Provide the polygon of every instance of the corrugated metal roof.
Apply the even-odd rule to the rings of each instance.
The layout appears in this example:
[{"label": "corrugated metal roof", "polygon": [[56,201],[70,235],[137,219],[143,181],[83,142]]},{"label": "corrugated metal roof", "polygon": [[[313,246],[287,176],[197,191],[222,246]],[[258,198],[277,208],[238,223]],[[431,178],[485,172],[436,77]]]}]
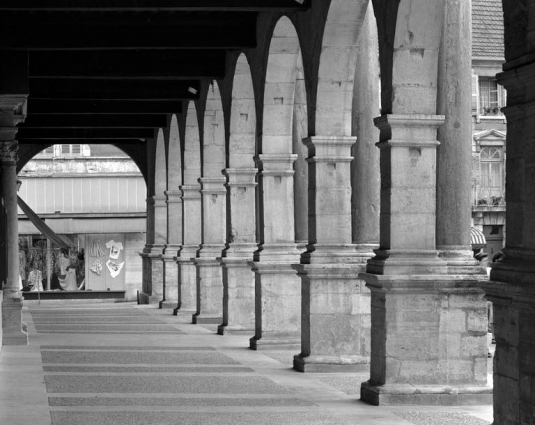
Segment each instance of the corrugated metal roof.
[{"label": "corrugated metal roof", "polygon": [[483,58],[504,59],[504,45],[503,36],[504,32],[502,3],[501,0],[472,0],[472,57]]}]

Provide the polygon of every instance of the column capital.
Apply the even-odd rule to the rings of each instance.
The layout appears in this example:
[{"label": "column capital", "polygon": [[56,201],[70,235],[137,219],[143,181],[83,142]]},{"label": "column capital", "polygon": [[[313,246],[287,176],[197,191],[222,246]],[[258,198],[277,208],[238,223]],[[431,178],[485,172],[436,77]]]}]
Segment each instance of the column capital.
[{"label": "column capital", "polygon": [[27,111],[27,99],[28,95],[0,95],[0,111],[3,111],[0,115],[0,126],[5,127],[14,127],[18,124],[24,122]]},{"label": "column capital", "polygon": [[[10,141],[0,142],[0,162],[5,165],[14,164],[18,161],[18,142],[14,140]],[[2,128],[0,128],[0,134],[2,134]]]},{"label": "column capital", "polygon": [[285,175],[294,175],[293,164],[296,160],[298,156],[297,154],[259,154],[254,158],[256,162],[261,170],[262,175],[274,175],[278,176]]},{"label": "column capital", "polygon": [[353,158],[351,155],[351,149],[358,139],[352,136],[313,136],[304,138],[303,137],[303,142],[308,148],[309,157],[306,161],[325,162],[350,162]]},{"label": "column capital", "polygon": [[177,203],[181,203],[182,201],[182,192],[179,190],[169,190],[164,192],[167,197],[167,204]]},{"label": "column capital", "polygon": [[436,132],[439,126],[443,124],[445,120],[445,115],[425,115],[421,114],[405,115],[401,115],[387,114],[374,119],[374,123],[380,131],[380,142],[376,144],[379,148],[402,147],[434,147],[439,145]]},{"label": "column capital", "polygon": [[226,194],[226,190],[225,185],[226,181],[225,177],[202,177],[198,179],[202,187],[201,192],[203,194]]},{"label": "column capital", "polygon": [[183,199],[200,199],[201,195],[200,191],[201,189],[200,184],[195,184],[193,185],[183,185],[179,186],[180,191],[181,190]]},{"label": "column capital", "polygon": [[257,168],[228,168],[221,171],[228,178],[227,186],[247,186],[254,187],[258,185],[255,180],[258,170]]}]

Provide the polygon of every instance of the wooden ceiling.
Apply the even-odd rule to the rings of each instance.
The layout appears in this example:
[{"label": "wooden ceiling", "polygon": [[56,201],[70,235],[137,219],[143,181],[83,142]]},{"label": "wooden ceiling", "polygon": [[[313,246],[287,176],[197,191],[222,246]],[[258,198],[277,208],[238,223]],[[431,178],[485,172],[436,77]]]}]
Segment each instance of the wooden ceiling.
[{"label": "wooden ceiling", "polygon": [[27,117],[16,136],[20,143],[42,144],[59,143],[138,143],[152,137],[155,129],[166,126],[167,114],[182,112],[184,101],[198,99],[201,81],[224,78],[226,52],[256,47],[256,26],[258,14],[273,11],[291,13],[309,10],[309,0],[7,0],[0,0],[0,51],[16,51],[29,52],[29,95]]}]

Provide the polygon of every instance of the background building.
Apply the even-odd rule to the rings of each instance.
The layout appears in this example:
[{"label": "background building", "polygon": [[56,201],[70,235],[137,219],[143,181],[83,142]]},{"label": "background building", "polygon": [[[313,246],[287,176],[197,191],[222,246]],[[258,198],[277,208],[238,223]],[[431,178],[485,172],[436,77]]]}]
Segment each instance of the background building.
[{"label": "background building", "polygon": [[[125,290],[127,299],[134,299],[141,286],[141,259],[139,255],[145,243],[146,195],[146,184],[137,166],[124,152],[110,145],[58,144],[47,148],[33,158],[18,174],[22,184],[18,194],[42,220],[70,246],[70,262],[76,269],[77,286],[81,289],[94,291]],[[60,273],[58,262],[61,250],[59,246],[41,233],[19,208],[19,235],[21,258],[21,276],[25,284],[31,276],[39,272],[45,289],[55,289],[59,286],[54,275]]]},{"label": "background building", "polygon": [[501,72],[504,61],[503,16],[501,0],[473,0],[472,5],[472,115],[473,127],[472,150],[472,211],[473,225],[485,235],[487,246],[484,250],[490,257],[504,246],[506,201],[505,192],[506,119],[501,109],[506,105],[506,90],[497,82],[496,74]]}]

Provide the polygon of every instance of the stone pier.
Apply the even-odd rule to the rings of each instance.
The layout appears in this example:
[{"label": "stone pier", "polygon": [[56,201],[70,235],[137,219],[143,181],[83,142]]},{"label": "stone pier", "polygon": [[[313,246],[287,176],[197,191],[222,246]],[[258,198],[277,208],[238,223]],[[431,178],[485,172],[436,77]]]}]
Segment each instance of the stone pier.
[{"label": "stone pier", "polygon": [[250,339],[250,348],[255,350],[262,349],[295,349],[300,347],[301,319],[301,282],[294,267],[299,261],[300,254],[294,241],[293,174],[293,163],[297,156],[293,154],[262,154],[256,159],[260,170],[260,189],[262,198],[261,209],[261,237],[262,243],[254,256],[254,260],[251,265],[255,274],[255,336]]},{"label": "stone pier", "polygon": [[257,169],[253,168],[239,168],[234,169],[227,169],[223,172],[228,178],[227,187],[229,200],[230,218],[230,227],[227,232],[229,242],[221,260],[223,268],[223,322],[218,328],[218,333],[222,335],[226,333],[235,334],[254,333],[255,313],[255,275],[249,263],[253,258],[253,253],[257,249],[256,240],[256,234],[255,189],[257,185],[255,181]]},{"label": "stone pier", "polygon": [[223,307],[223,272],[220,261],[224,247],[226,216],[226,189],[224,185],[227,180],[223,177],[217,178],[199,178],[202,188],[201,192],[202,198],[202,244],[194,263],[197,269],[197,311],[192,317],[193,324],[206,323],[214,323],[221,324]]}]

